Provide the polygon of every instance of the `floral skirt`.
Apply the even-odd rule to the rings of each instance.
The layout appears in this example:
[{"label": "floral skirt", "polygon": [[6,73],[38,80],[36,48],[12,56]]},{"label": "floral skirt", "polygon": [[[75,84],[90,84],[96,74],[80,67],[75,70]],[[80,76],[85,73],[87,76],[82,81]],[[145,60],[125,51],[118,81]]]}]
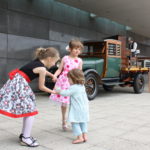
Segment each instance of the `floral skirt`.
[{"label": "floral skirt", "polygon": [[25,117],[32,116],[38,114],[38,111],[36,110],[35,97],[35,96],[32,90],[28,84],[28,83],[21,75],[17,73],[12,80],[9,79],[0,90],[0,114],[1,114],[14,118]]},{"label": "floral skirt", "polygon": [[[70,101],[69,102],[70,97],[68,96],[64,96],[57,94],[51,94],[49,98],[51,101],[57,104],[62,106],[66,106],[69,105]],[[54,90],[60,88],[61,90],[65,90],[69,88],[70,86],[68,79],[66,75],[61,74],[57,80],[55,85]]]}]

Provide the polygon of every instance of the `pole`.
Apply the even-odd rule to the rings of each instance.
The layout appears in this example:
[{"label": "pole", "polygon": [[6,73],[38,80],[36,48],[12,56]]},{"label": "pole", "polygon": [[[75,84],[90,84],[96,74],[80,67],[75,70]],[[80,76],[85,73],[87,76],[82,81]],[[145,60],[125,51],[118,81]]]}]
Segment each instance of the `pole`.
[{"label": "pole", "polygon": [[150,94],[150,69],[149,67],[148,76],[148,91]]}]

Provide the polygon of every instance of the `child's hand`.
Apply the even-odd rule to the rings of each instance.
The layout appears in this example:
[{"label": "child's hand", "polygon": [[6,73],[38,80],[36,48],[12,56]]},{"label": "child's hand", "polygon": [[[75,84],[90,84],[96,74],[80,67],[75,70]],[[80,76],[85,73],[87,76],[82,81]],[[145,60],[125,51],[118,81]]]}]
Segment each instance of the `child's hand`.
[{"label": "child's hand", "polygon": [[51,93],[54,94],[59,94],[57,92],[53,90]]},{"label": "child's hand", "polygon": [[55,89],[56,92],[59,93],[61,92],[61,88],[56,86]]},{"label": "child's hand", "polygon": [[56,94],[61,94],[57,91],[55,91]]},{"label": "child's hand", "polygon": [[61,90],[61,88],[59,87],[55,87],[55,94],[60,94]]},{"label": "child's hand", "polygon": [[52,79],[53,82],[56,82],[57,79],[58,78],[54,75]]},{"label": "child's hand", "polygon": [[60,92],[56,91],[53,90],[52,93],[55,94],[60,94]]}]

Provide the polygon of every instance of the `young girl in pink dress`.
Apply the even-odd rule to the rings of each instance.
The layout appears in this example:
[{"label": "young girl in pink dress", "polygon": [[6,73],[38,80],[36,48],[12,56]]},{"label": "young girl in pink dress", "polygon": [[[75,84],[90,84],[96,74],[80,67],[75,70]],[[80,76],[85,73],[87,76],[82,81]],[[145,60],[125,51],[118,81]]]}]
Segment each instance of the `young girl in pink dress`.
[{"label": "young girl in pink dress", "polygon": [[[58,88],[62,88],[60,89],[65,90],[69,88],[70,86],[67,75],[70,70],[77,68],[82,70],[82,60],[78,57],[81,53],[83,49],[83,44],[78,40],[71,40],[69,43],[68,52],[69,50],[70,54],[63,57],[60,65],[58,69],[55,73],[54,75],[55,79],[53,80],[56,80],[57,79],[54,89]],[[55,102],[61,104],[62,120],[62,126],[63,130],[65,130],[67,129],[66,120],[66,116],[67,104],[69,104],[69,96],[62,96],[58,94],[51,94],[50,99]],[[58,80],[57,78],[58,74],[59,75]]]}]

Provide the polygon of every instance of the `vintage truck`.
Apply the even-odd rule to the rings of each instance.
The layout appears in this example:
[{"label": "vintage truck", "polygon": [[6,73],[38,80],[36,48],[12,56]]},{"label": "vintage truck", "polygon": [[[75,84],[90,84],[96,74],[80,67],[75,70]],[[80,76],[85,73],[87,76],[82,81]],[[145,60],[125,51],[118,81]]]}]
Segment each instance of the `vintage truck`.
[{"label": "vintage truck", "polygon": [[[105,41],[87,41],[83,42],[84,46],[84,51],[80,56],[83,60],[83,69],[85,76],[86,81],[85,85],[87,93],[89,100],[91,100],[95,98],[98,92],[98,89],[100,85],[107,91],[112,91],[114,87],[118,85],[121,87],[130,86],[128,87],[133,87],[135,93],[142,93],[144,89],[145,83],[144,73],[145,74],[147,74],[149,70],[148,67],[146,67],[142,66],[143,63],[136,57],[128,59],[131,54],[130,50],[126,48],[126,37],[124,36],[116,36],[112,38],[104,40]],[[49,80],[47,78],[46,82],[46,86],[52,86],[50,87],[51,89],[54,84],[54,83],[49,84]],[[55,65],[51,70],[53,74],[57,68]],[[131,61],[134,62],[134,65],[131,64]]]},{"label": "vintage truck", "polygon": [[[94,99],[98,92],[98,88],[101,84],[106,91],[111,91],[117,84],[121,87],[130,86],[128,87],[133,87],[135,93],[142,93],[144,89],[145,83],[145,81],[144,74],[148,74],[148,67],[143,67],[141,61],[139,61],[137,56],[133,58],[129,56],[131,55],[131,53],[129,49],[126,48],[126,37],[124,36],[115,36],[115,39],[107,39],[103,41],[95,41],[90,42],[90,41],[86,42],[85,40],[84,45],[85,49],[81,56],[80,56],[83,60],[83,69],[85,76],[86,80],[86,84],[85,85],[87,93],[89,100],[90,100]],[[132,65],[131,63],[132,60]]]}]

